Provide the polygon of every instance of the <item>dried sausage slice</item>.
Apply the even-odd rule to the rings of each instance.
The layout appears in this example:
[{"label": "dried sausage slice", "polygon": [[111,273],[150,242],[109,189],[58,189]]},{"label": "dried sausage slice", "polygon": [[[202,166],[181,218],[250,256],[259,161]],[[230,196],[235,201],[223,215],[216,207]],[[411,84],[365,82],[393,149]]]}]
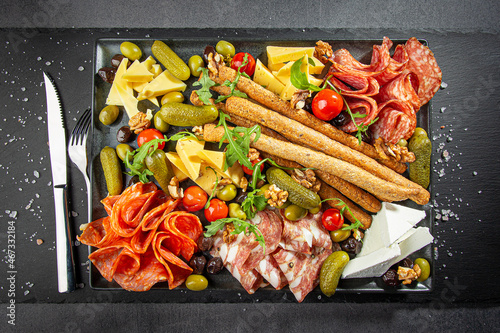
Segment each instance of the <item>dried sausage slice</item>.
[{"label": "dried sausage slice", "polygon": [[314,215],[309,213],[307,216],[294,222],[292,222],[286,219],[282,209],[281,213],[283,218],[283,232],[280,246],[285,249],[308,254],[312,254],[313,247],[331,248],[332,242],[329,234],[323,226],[321,222],[322,211],[321,211]]},{"label": "dried sausage slice", "polygon": [[278,264],[272,255],[266,255],[265,258],[260,261],[256,268],[256,269],[262,276],[266,280],[277,290],[284,288],[288,283],[288,282],[284,274],[280,269]]},{"label": "dried sausage slice", "polygon": [[385,142],[389,142],[395,144],[401,139],[409,139],[413,133],[416,127],[416,115],[411,105],[403,101],[397,100],[390,100],[379,105],[378,121],[370,127],[375,138],[381,137]]},{"label": "dried sausage slice", "polygon": [[329,80],[335,87],[343,93],[347,93],[351,95],[358,95],[373,96],[379,93],[380,86],[377,80],[372,77],[359,76],[346,73],[338,72],[329,73],[333,77]]},{"label": "dried sausage slice", "polygon": [[420,100],[417,92],[419,85],[419,81],[418,77],[414,74],[410,72],[406,72],[401,74],[382,87],[379,94],[376,97],[377,102],[380,103],[391,100],[395,99],[401,101],[409,103],[414,109],[416,113],[420,109]]}]

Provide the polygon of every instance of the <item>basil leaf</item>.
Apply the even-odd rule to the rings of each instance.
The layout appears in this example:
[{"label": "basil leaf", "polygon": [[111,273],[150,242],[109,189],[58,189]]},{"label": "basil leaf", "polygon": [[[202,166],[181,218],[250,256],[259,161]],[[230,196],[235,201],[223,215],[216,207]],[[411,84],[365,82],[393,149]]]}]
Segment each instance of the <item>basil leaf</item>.
[{"label": "basil leaf", "polygon": [[290,80],[293,86],[297,88],[297,89],[304,90],[319,91],[323,90],[323,88],[315,86],[315,85],[309,83],[307,75],[301,71],[300,67],[301,67],[303,57],[296,61],[295,61],[291,68],[291,73]]}]

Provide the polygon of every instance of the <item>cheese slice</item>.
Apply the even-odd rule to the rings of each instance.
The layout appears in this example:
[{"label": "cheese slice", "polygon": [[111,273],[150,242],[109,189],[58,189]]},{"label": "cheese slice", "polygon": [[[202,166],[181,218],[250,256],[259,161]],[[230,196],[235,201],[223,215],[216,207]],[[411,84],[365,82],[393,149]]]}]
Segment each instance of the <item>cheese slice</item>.
[{"label": "cheese slice", "polygon": [[320,86],[323,82],[323,80],[322,79],[318,79],[311,75],[309,75],[308,78],[308,82],[316,86]]},{"label": "cheese slice", "polygon": [[131,118],[137,114],[139,112],[138,107],[138,100],[131,94],[126,90],[124,89],[122,85],[117,85],[116,88],[118,92],[120,97],[125,110],[129,118]]},{"label": "cheese slice", "polygon": [[284,89],[280,95],[280,98],[284,100],[289,100],[291,99],[293,95],[298,89],[294,86],[293,85],[289,79],[288,78],[288,83],[286,84]]},{"label": "cheese slice", "polygon": [[347,263],[342,273],[342,278],[346,279],[349,278],[361,278],[378,277],[384,274],[387,270],[387,264],[391,262],[394,258],[398,258],[401,254],[400,247],[396,244],[387,248],[381,248],[365,256],[360,257],[358,256]]},{"label": "cheese slice", "polygon": [[433,237],[427,227],[419,227],[411,230],[412,231],[410,235],[405,234],[403,237],[396,242],[400,250],[400,255],[392,260],[386,264],[386,271],[394,264],[400,261],[429,244],[433,241]]},{"label": "cheese slice", "polygon": [[171,162],[173,171],[175,175],[178,179],[180,181],[182,181],[188,178],[188,171],[185,166],[177,152],[168,152],[167,151],[166,156],[170,162]]},{"label": "cheese slice", "polygon": [[224,152],[207,150],[201,150],[197,153],[203,161],[208,165],[214,168],[218,174],[225,178],[231,179],[234,184],[238,187],[240,183],[241,179],[244,175],[243,170],[239,162],[235,162],[235,164],[224,171],[225,154]]},{"label": "cheese slice", "polygon": [[285,87],[283,83],[278,80],[262,63],[258,58],[253,78],[254,82],[279,95],[283,91],[284,87]]},{"label": "cheese slice", "polygon": [[[310,57],[308,63],[309,63],[309,73],[312,74],[320,74],[323,70],[325,66],[320,60],[314,57]],[[314,61],[314,65],[311,65],[309,62],[311,62],[311,59],[313,63]]]},{"label": "cheese slice", "polygon": [[156,60],[151,56],[150,55],[147,59],[142,62],[142,63],[146,68],[149,71],[151,71],[153,65],[157,64]]},{"label": "cheese slice", "polygon": [[271,71],[277,71],[286,65],[288,63],[284,63],[284,62],[282,63],[275,63],[277,64],[268,63],[268,64],[267,68]]},{"label": "cheese slice", "polygon": [[153,73],[153,77],[155,78],[161,74],[162,72],[162,70],[160,64],[154,64],[150,70],[151,73]]},{"label": "cheese slice", "polygon": [[131,82],[150,82],[153,78],[154,74],[149,71],[145,64],[140,62],[137,60],[132,63],[132,64],[123,75],[121,79]]},{"label": "cheese slice", "polygon": [[137,97],[138,100],[143,100],[152,97],[160,96],[173,91],[179,91],[183,92],[187,88],[186,84],[172,75],[169,71],[165,70],[145,87]]},{"label": "cheese slice", "polygon": [[312,57],[315,49],[314,47],[285,47],[267,46],[268,63],[272,64],[281,63],[289,61],[294,61],[299,59],[306,54],[310,57]]},{"label": "cheese slice", "polygon": [[196,153],[204,148],[205,141],[199,141],[195,138],[185,138],[177,141],[176,150],[183,163],[186,168],[188,177],[193,180],[197,179],[200,173],[201,159]]},{"label": "cheese slice", "polygon": [[[141,93],[143,89],[147,86],[148,82],[132,82],[132,87],[136,92]],[[158,100],[159,99],[155,96],[151,97],[146,99],[148,100],[158,107],[160,106]]]},{"label": "cheese slice", "polygon": [[203,189],[206,193],[210,195],[213,192],[216,182],[220,181],[222,177],[218,174],[208,165],[204,163],[202,163],[200,167],[199,177],[195,179],[194,180],[195,183]]},{"label": "cheese slice", "polygon": [[115,75],[115,77],[106,101],[107,106],[108,105],[112,105],[123,106],[122,101],[119,95],[119,93],[116,87],[121,80],[121,79],[127,68],[129,62],[128,58],[124,58],[120,63],[120,64]]},{"label": "cheese slice", "polygon": [[[295,62],[293,61],[288,63],[277,72],[276,76],[282,83],[286,85],[290,79],[291,72],[291,68],[294,64]],[[309,68],[307,58],[307,54],[302,61],[300,68],[301,71],[307,75],[309,75]]]}]

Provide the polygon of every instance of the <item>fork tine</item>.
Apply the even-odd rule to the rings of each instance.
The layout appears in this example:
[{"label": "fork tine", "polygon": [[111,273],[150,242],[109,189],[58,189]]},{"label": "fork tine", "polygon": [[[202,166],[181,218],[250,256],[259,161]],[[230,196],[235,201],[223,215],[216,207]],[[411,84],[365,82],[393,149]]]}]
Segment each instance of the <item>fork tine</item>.
[{"label": "fork tine", "polygon": [[91,118],[90,116],[91,114],[90,109],[87,109],[77,122],[77,123],[72,132],[70,138],[70,144],[72,145],[77,144],[81,144],[82,134],[84,135],[88,134],[88,131],[90,123]]}]

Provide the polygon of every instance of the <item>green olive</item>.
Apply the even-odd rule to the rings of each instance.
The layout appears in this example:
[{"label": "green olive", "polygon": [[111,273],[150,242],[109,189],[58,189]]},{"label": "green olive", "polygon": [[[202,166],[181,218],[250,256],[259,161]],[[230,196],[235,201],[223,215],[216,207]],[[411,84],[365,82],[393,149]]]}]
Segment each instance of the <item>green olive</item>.
[{"label": "green olive", "polygon": [[414,137],[418,136],[423,135],[427,136],[427,133],[423,128],[417,127],[414,132],[412,136],[413,137]]},{"label": "green olive", "polygon": [[222,40],[218,42],[216,46],[216,50],[217,52],[225,57],[233,57],[235,54],[235,47],[230,43],[226,41]]},{"label": "green olive", "polygon": [[157,112],[154,117],[153,119],[154,125],[156,129],[163,133],[167,132],[169,129],[169,124],[162,119],[159,115],[161,113]]},{"label": "green olive", "polygon": [[245,212],[242,209],[239,203],[230,203],[228,207],[229,213],[229,217],[234,218],[238,218],[242,220],[246,220],[247,217]]},{"label": "green olive", "polygon": [[309,209],[309,212],[314,215],[315,214],[316,214],[320,211],[322,207],[321,202],[320,205],[315,208],[311,209]]},{"label": "green olive", "polygon": [[188,61],[188,65],[190,69],[192,75],[196,77],[199,77],[201,73],[201,68],[205,67],[205,64],[201,56],[197,55],[193,55]]},{"label": "green olive", "polygon": [[194,291],[201,291],[207,288],[208,286],[208,280],[202,275],[194,274],[190,274],[192,275],[189,275],[185,282],[187,288]]},{"label": "green olive", "polygon": [[419,266],[421,270],[421,274],[419,278],[417,278],[417,281],[422,282],[428,279],[429,276],[431,271],[429,262],[426,259],[422,258],[419,258],[415,259],[414,264],[415,266],[415,264]]},{"label": "green olive", "polygon": [[343,227],[349,226],[347,224],[343,224],[342,228],[332,231],[330,231],[330,234],[332,241],[338,243],[343,241],[349,238],[351,234],[351,230],[342,230]]},{"label": "green olive", "polygon": [[119,113],[119,109],[117,106],[113,105],[108,105],[102,109],[99,115],[99,119],[103,124],[108,126],[115,122],[118,117]]},{"label": "green olive", "polygon": [[222,189],[217,191],[217,198],[224,201],[229,201],[233,200],[236,196],[237,194],[237,190],[235,185],[231,184],[224,186]]},{"label": "green olive", "polygon": [[407,147],[408,143],[407,140],[406,140],[402,138],[397,142],[397,146],[398,145],[402,147]]},{"label": "green olive", "polygon": [[284,209],[291,205],[292,204],[288,199],[286,202],[281,205],[275,208],[281,209]]},{"label": "green olive", "polygon": [[[124,161],[127,155],[127,152],[131,152],[134,150],[130,145],[123,143],[121,144],[119,144],[116,148],[116,152],[121,161]],[[130,160],[132,156],[130,156],[129,158],[129,162]]]},{"label": "green olive", "polygon": [[296,221],[306,216],[306,215],[308,211],[305,209],[297,205],[294,204],[290,204],[285,210],[284,214],[286,219],[287,219],[291,221]]},{"label": "green olive", "polygon": [[141,50],[136,44],[129,42],[123,42],[120,46],[120,50],[123,55],[132,61],[134,61],[140,59],[142,55],[142,51]]},{"label": "green olive", "polygon": [[256,193],[259,195],[265,195],[265,191],[267,191],[269,189],[270,185],[271,184],[267,184],[263,185],[262,187],[260,187],[258,192]]},{"label": "green olive", "polygon": [[184,97],[182,93],[178,92],[169,92],[162,97],[161,101],[161,105],[163,105],[167,103],[173,103],[171,102],[181,103],[184,101]]}]

